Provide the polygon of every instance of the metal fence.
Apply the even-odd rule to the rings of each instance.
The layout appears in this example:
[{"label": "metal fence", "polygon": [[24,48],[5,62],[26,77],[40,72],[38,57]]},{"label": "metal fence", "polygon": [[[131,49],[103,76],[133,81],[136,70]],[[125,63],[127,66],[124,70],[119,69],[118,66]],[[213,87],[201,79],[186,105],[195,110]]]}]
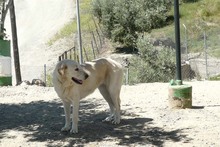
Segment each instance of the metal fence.
[{"label": "metal fence", "polygon": [[[81,33],[83,41],[82,43],[83,61],[90,61],[99,57],[107,49],[105,46],[105,38],[103,34],[99,25],[95,21],[95,19],[93,19],[94,30],[88,31],[88,30]],[[67,50],[61,54],[58,58],[59,62],[60,61],[64,59],[72,59],[76,61],[79,61],[79,57],[78,40],[78,35],[75,35],[74,45],[75,46],[68,50]],[[88,28],[90,28],[90,26],[88,23]]]},{"label": "metal fence", "polygon": [[[40,80],[44,82],[46,86],[52,86],[52,72],[54,68],[54,66],[45,64],[43,65],[36,66],[32,65],[21,65],[22,82],[28,83],[32,83],[32,81],[36,79]],[[12,79],[13,85],[16,85],[15,73],[13,70],[12,75]]]},{"label": "metal fence", "polygon": [[74,47],[70,49],[61,54],[58,58],[58,61],[60,61],[64,59],[72,59],[78,61],[79,61],[78,54],[77,56],[76,51],[75,47]]},{"label": "metal fence", "polygon": [[[193,79],[202,80],[207,79],[205,80],[213,79],[213,77],[218,77],[220,74],[220,34],[219,36],[220,30],[215,30],[217,31],[201,31],[199,37],[198,35],[197,40],[189,38],[190,37],[184,37],[183,41],[182,50],[183,48],[182,56],[183,66],[185,66],[183,70],[182,71],[184,78],[189,79]],[[193,51],[192,48],[193,45],[195,49],[195,43],[197,46],[198,51]]]},{"label": "metal fence", "polygon": [[[189,38],[193,35],[188,35],[187,28],[184,24],[182,28],[181,40],[182,38],[181,45],[181,51],[182,73],[182,80],[208,80],[213,79],[217,80],[220,73],[220,30],[214,31],[208,31],[204,32],[204,31],[197,32],[197,37]],[[91,41],[87,41],[86,44],[83,44],[84,48],[83,47],[84,62],[89,61],[102,56],[101,53],[105,51],[105,42],[102,33],[98,27],[97,27],[96,31],[91,32],[90,37]],[[74,47],[64,52],[60,57],[59,55],[59,61],[65,59],[71,59],[79,61],[78,54],[78,49]],[[131,81],[131,77],[136,75],[130,75],[134,69],[132,69],[129,67],[125,67],[125,78],[124,83],[129,85]],[[175,43],[171,39],[166,42],[171,48],[175,49]],[[159,82],[156,75],[148,78],[151,78],[150,82]],[[173,69],[173,78],[175,78],[176,71]],[[119,62],[123,62],[123,59],[119,59]],[[155,42],[153,43],[157,44],[161,44],[159,40],[159,43]],[[165,72],[163,76],[166,77],[166,73]],[[124,57],[119,57],[122,58]]]}]

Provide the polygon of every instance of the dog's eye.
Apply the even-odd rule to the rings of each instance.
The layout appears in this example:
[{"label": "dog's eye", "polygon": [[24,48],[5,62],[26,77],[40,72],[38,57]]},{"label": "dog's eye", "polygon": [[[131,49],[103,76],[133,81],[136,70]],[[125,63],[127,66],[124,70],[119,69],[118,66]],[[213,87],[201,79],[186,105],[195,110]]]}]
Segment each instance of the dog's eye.
[{"label": "dog's eye", "polygon": [[79,68],[76,68],[75,71],[79,71]]}]

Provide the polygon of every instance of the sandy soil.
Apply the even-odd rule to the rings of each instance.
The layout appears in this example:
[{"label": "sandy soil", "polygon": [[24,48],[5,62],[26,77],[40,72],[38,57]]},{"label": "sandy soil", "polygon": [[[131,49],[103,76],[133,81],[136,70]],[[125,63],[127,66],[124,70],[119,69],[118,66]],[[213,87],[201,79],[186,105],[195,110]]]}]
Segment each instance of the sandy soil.
[{"label": "sandy soil", "polygon": [[80,112],[79,133],[72,135],[60,132],[61,127],[64,125],[64,118],[62,105],[60,100],[52,88],[48,88],[34,86],[0,87],[0,146],[24,147],[37,146],[126,146],[163,146],[167,147],[176,146],[220,146],[220,127],[219,123],[220,117],[220,101],[219,97],[220,93],[219,88],[220,82],[201,81],[188,83],[193,86],[193,109],[170,109],[168,103],[168,83],[156,83],[140,84],[132,86],[123,86],[121,94],[122,114],[122,120],[120,125],[114,125],[101,122],[108,114],[108,109],[107,104],[97,90],[91,95],[81,101],[80,108]]},{"label": "sandy soil", "polygon": [[[7,147],[66,146],[163,146],[168,147],[175,146],[220,146],[220,127],[219,123],[220,117],[220,101],[219,97],[220,93],[219,88],[220,82],[213,82],[205,81],[189,83],[193,86],[193,109],[170,109],[168,106],[168,83],[156,83],[142,84],[131,86],[123,86],[121,94],[122,114],[122,122],[118,125],[114,125],[101,122],[108,114],[108,108],[107,104],[102,98],[98,91],[81,101],[80,112],[79,133],[72,135],[60,132],[61,127],[64,125],[64,118],[62,104],[53,89],[54,88],[32,86],[0,87],[0,147]],[[44,64],[53,64],[57,59],[57,55],[64,50],[69,48],[59,47],[60,42],[55,44],[55,47],[47,47],[45,44],[50,37],[55,33],[67,22],[74,17],[74,3],[70,0],[15,0],[17,19],[20,55],[22,74],[23,80],[30,80],[39,76],[42,72],[42,68]],[[67,44],[73,41],[61,40],[62,44]],[[10,24],[8,24],[6,30],[10,32]]]}]

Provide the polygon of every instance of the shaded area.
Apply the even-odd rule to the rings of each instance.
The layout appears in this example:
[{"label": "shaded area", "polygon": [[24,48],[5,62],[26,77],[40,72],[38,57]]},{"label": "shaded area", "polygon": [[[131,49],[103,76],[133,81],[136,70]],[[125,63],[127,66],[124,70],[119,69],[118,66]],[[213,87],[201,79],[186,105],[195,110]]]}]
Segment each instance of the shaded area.
[{"label": "shaded area", "polygon": [[204,106],[192,106],[191,110],[192,109],[204,109]]},{"label": "shaded area", "polygon": [[116,47],[115,52],[115,53],[119,53],[132,54],[137,54],[138,53],[138,49],[134,47]]},{"label": "shaded area", "polygon": [[60,143],[67,142],[68,146],[77,145],[83,145],[90,142],[97,142],[102,141],[115,142],[120,145],[145,145],[150,144],[159,146],[163,145],[165,141],[170,140],[176,142],[184,140],[187,140],[187,136],[182,133],[183,130],[179,129],[170,131],[165,131],[163,128],[155,127],[154,128],[153,119],[149,118],[144,118],[134,114],[123,112],[121,124],[117,125],[113,125],[109,123],[105,123],[101,121],[108,115],[108,112],[105,112],[97,110],[97,107],[101,105],[99,102],[92,103],[88,101],[82,101],[80,105],[80,112],[79,133],[71,135],[67,132],[63,133],[59,131],[64,124],[64,120],[62,104],[54,101],[50,102],[38,101],[27,104],[13,105],[4,104],[0,104],[0,139],[7,137],[6,131],[12,130],[23,131],[28,133],[24,137],[28,137],[30,142],[34,141],[41,142],[47,142],[48,146],[54,146],[54,142],[58,147]]}]

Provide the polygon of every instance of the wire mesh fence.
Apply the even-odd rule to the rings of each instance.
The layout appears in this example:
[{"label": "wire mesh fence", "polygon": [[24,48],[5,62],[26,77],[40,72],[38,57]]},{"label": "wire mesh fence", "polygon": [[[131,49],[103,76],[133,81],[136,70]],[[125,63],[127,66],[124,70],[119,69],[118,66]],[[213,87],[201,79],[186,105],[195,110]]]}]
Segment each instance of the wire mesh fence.
[{"label": "wire mesh fence", "polygon": [[[21,63],[21,70],[22,78],[22,82],[26,83],[28,85],[37,85],[37,84],[33,82],[36,80],[43,82],[43,87],[45,83],[45,86],[52,86],[52,74],[54,67],[55,66],[48,65],[46,64],[37,66],[31,65],[22,65]],[[12,77],[13,85],[16,85],[15,73],[13,71],[12,73]],[[19,84],[21,84],[20,82]]]},{"label": "wire mesh fence", "polygon": [[[187,31],[187,27],[184,25],[181,37],[182,38],[181,45],[182,80],[219,80],[220,78],[220,30],[210,31],[201,31],[196,33],[196,35],[188,35]],[[158,39],[154,42],[152,47],[153,51],[146,60],[138,60],[138,59],[134,62],[133,56],[128,59],[123,57],[118,61],[122,63],[126,60],[131,63],[131,66],[124,66],[124,84],[131,84],[145,82],[167,82],[172,79],[175,79],[176,75],[175,61],[173,62],[170,61],[170,56],[176,56],[171,54],[171,52],[175,52],[175,44],[173,40],[169,38],[165,41]],[[105,48],[105,40],[99,27],[97,26],[95,31],[91,31],[90,36],[91,41],[87,41],[82,45],[84,46],[83,51],[84,61],[90,61],[96,58],[101,57],[101,52],[103,52]],[[59,60],[66,59],[73,59],[79,62],[78,55],[78,49],[74,47],[69,50],[65,51],[62,55],[59,56]],[[157,48],[161,45],[165,45],[167,52],[162,46],[162,50]],[[165,52],[162,55],[161,52]]]},{"label": "wire mesh fence", "polygon": [[[98,23],[97,24],[94,17],[93,20],[93,24],[92,24],[94,27],[92,30],[90,26],[88,23],[89,32],[88,30],[81,33],[83,39],[82,43],[83,61],[90,61],[99,57],[105,50],[105,38],[100,27]],[[70,48],[72,49],[67,50],[61,54],[58,58],[59,62],[60,61],[64,59],[72,59],[79,62],[79,56],[78,39],[78,35],[75,35],[74,47]]]},{"label": "wire mesh fence", "polygon": [[[186,81],[197,80],[220,80],[220,30],[210,31],[210,30],[205,32],[203,31],[197,32],[197,36],[188,36],[184,37],[184,33],[182,36],[181,51],[181,64],[182,80]],[[150,62],[145,59],[145,63],[139,58],[140,60],[136,62],[134,66],[129,66],[129,72],[125,72],[129,74],[126,83],[140,83],[141,81],[148,82],[167,82],[172,79],[176,79],[176,68],[171,68],[170,70],[166,70],[168,64],[162,64],[169,61],[169,56],[161,56],[157,59],[159,53],[164,49],[160,50],[156,49],[158,50],[146,58],[150,59]],[[169,46],[170,49],[175,51],[175,43],[169,38],[163,39],[159,39],[152,44],[161,45]],[[160,60],[164,60],[159,64],[164,67],[159,68],[159,65],[155,64]],[[155,47],[151,47],[153,51]],[[147,67],[145,64],[150,64],[151,66],[147,65]],[[157,53],[157,56],[153,55]],[[137,71],[141,71],[138,73]],[[143,80],[139,79],[142,78]]]},{"label": "wire mesh fence", "polygon": [[[213,31],[201,31],[198,36],[196,40],[188,37],[185,37],[185,39],[183,45],[182,60],[184,64],[188,66],[186,70],[185,68],[182,72],[185,77],[191,77],[188,79],[193,79],[202,80],[206,79],[207,80],[218,80],[220,73],[220,35],[219,37],[220,30],[217,30]],[[194,46],[194,50],[192,49]]]}]

